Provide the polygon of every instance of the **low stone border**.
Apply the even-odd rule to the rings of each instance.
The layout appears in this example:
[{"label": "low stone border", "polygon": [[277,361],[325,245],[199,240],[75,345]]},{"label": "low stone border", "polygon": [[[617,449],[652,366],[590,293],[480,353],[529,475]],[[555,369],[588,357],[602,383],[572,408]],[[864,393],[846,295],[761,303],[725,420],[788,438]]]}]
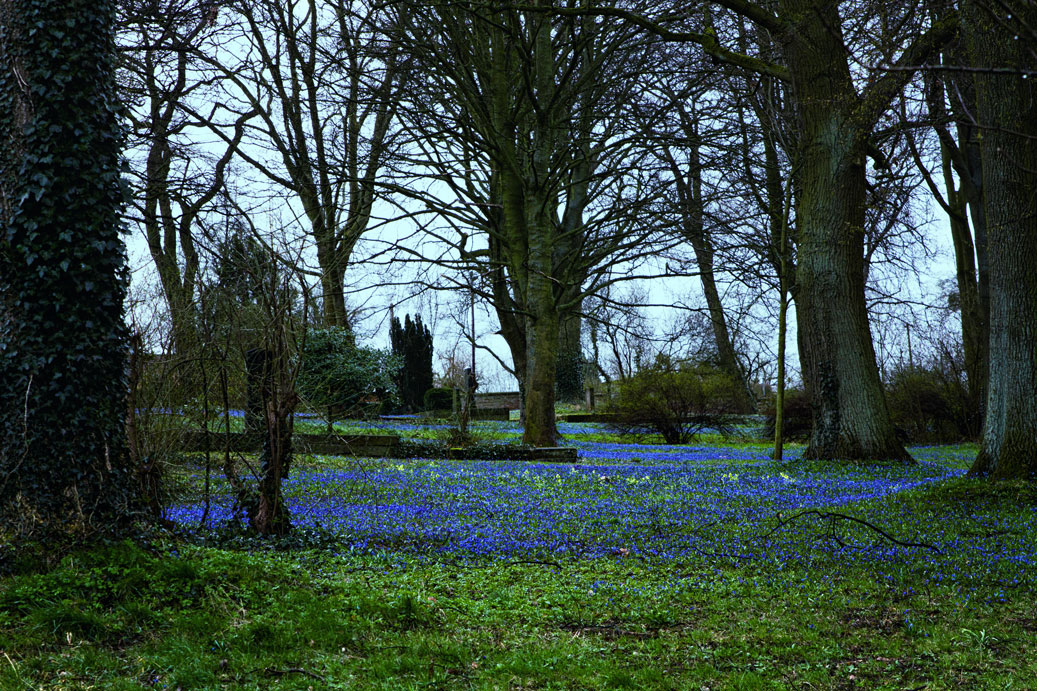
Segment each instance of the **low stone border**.
[{"label": "low stone border", "polygon": [[[474,408],[472,419],[477,420],[483,420],[506,421],[510,420],[511,409],[507,408]],[[424,414],[426,418],[441,420],[454,420],[455,414],[452,410],[439,410],[429,411]]]},{"label": "low stone border", "polygon": [[[293,438],[293,451],[298,453],[313,454],[378,457],[396,457],[400,439],[394,435],[338,435],[332,436],[308,434],[295,434]],[[228,436],[221,433],[208,434],[209,451],[216,452],[224,450],[229,443],[229,450],[233,452],[259,452],[262,444],[254,435],[243,433],[232,433]],[[204,451],[206,447],[206,433],[198,431],[180,432],[178,447],[184,451]]]},{"label": "low stone border", "polygon": [[619,418],[617,415],[606,413],[571,413],[559,415],[558,419],[563,422],[572,423],[606,423],[617,422]]},{"label": "low stone border", "polygon": [[[386,458],[407,458],[406,448],[401,446],[400,437],[393,435],[340,435],[329,437],[324,435],[296,434],[293,438],[293,451],[297,453]],[[572,464],[579,462],[577,449],[568,447],[513,447],[502,445],[488,449],[484,447],[446,449],[444,453],[449,460],[510,460]],[[210,452],[217,453],[223,451],[229,441],[229,451],[251,453],[258,452],[262,446],[255,436],[243,433],[231,433],[228,438],[223,434],[213,433],[208,435]],[[183,451],[203,452],[206,447],[206,435],[198,430],[180,433],[178,448]]]},{"label": "low stone border", "polygon": [[577,449],[568,447],[518,447],[514,448],[504,446],[492,449],[490,453],[484,448],[451,448],[446,450],[447,458],[453,460],[511,460],[556,463],[579,463]]}]

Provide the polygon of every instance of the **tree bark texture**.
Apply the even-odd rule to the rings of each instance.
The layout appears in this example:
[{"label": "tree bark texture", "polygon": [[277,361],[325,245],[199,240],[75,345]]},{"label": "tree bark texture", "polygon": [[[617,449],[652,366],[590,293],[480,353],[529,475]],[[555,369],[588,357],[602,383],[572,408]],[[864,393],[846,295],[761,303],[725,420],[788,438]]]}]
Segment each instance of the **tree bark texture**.
[{"label": "tree bark texture", "polygon": [[1024,1],[995,4],[967,2],[962,13],[973,67],[981,68],[976,75],[978,121],[981,128],[982,169],[990,272],[990,362],[987,407],[981,447],[970,473],[997,479],[1037,479],[1037,86],[1032,78],[1023,78],[1021,73],[989,73],[982,68],[1033,70],[1037,64],[1035,28],[1037,24],[1037,7]]},{"label": "tree bark texture", "polygon": [[523,183],[529,191],[523,198],[525,204],[524,215],[527,225],[526,285],[527,305],[527,357],[526,413],[523,442],[535,446],[555,446],[557,439],[554,405],[560,321],[558,305],[555,256],[559,239],[554,218],[557,195],[549,185],[554,155],[558,147],[559,125],[554,119],[558,114],[554,108],[548,108],[557,93],[554,52],[551,39],[551,21],[539,16],[529,27],[532,56],[532,77],[535,90],[533,110],[530,114],[532,139]]},{"label": "tree bark texture", "polygon": [[782,7],[791,24],[785,43],[785,52],[798,107],[799,146],[797,227],[799,243],[796,303],[803,355],[803,375],[813,406],[813,431],[805,457],[836,460],[863,459],[912,460],[897,437],[890,419],[876,363],[865,299],[864,233],[866,192],[865,153],[872,122],[859,113],[860,102],[851,79],[837,5],[810,0],[784,0]]},{"label": "tree bark texture", "polygon": [[541,305],[527,330],[527,353],[528,363],[525,393],[525,421],[523,437],[523,444],[541,447],[552,447],[557,443],[557,430],[554,411],[555,403],[555,384],[559,334],[559,321],[557,311],[549,304]]}]

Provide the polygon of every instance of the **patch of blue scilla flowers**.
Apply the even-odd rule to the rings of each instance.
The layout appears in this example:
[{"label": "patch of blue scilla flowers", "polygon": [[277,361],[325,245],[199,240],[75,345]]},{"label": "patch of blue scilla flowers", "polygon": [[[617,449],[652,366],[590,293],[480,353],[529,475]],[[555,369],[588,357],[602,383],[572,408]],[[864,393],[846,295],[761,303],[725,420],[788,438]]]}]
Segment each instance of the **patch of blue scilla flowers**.
[{"label": "patch of blue scilla flowers", "polygon": [[[768,460],[763,452],[733,448],[576,442],[582,460],[578,465],[498,461],[453,462],[434,459],[358,461],[347,469],[298,471],[283,485],[295,527],[320,527],[341,536],[341,549],[353,553],[396,553],[424,559],[468,560],[531,558],[549,559],[638,558],[652,561],[727,560],[733,563],[807,561],[837,553],[840,559],[895,562],[908,554],[921,558],[935,558],[936,550],[898,545],[854,524],[846,524],[837,536],[814,516],[784,525],[784,521],[802,510],[853,511],[909,542],[927,542],[940,551],[974,549],[969,543],[955,544],[941,537],[937,523],[898,514],[896,502],[885,501],[899,493],[962,475],[961,465],[927,459],[923,449],[918,464],[907,467],[850,467],[810,471]],[[194,503],[171,507],[168,518],[196,531],[203,506]],[[214,494],[209,514],[212,525],[234,519],[232,497]],[[1005,553],[1002,558],[1028,561],[1034,555]],[[904,533],[921,529],[929,531],[923,536]]]}]

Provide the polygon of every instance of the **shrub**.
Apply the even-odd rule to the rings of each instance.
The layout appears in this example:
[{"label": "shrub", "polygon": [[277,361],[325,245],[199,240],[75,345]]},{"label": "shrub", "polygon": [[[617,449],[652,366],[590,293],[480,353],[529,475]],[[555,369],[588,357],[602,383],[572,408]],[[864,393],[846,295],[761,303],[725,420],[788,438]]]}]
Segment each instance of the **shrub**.
[{"label": "shrub", "polygon": [[454,389],[445,387],[431,388],[426,391],[424,395],[424,409],[427,411],[444,410],[451,410],[453,406]]},{"label": "shrub", "polygon": [[[803,389],[790,389],[785,391],[783,427],[783,439],[794,441],[804,441],[809,438],[812,428],[812,411],[809,397]],[[769,400],[768,409],[764,411],[765,421],[763,432],[764,437],[768,439],[774,439],[776,416],[776,403],[773,398]]]},{"label": "shrub", "polygon": [[975,421],[980,412],[971,410],[965,384],[958,378],[935,367],[905,367],[892,372],[886,390],[886,395],[892,421],[906,436],[909,441],[917,443],[939,443],[957,441],[975,436]]},{"label": "shrub", "polygon": [[731,415],[738,407],[738,384],[730,377],[708,366],[674,366],[667,362],[658,363],[621,382],[617,396],[610,402],[608,411],[616,417],[612,426],[622,433],[637,434],[652,431],[661,435],[667,443],[676,444],[689,443],[698,433],[712,428],[726,435],[730,430]]},{"label": "shrub", "polygon": [[350,331],[340,328],[314,329],[308,334],[300,365],[296,386],[300,395],[312,405],[328,409],[329,421],[334,417],[354,414],[363,409],[369,398],[377,396],[383,400],[392,400],[396,393],[396,375],[401,362],[388,351],[356,346]]}]

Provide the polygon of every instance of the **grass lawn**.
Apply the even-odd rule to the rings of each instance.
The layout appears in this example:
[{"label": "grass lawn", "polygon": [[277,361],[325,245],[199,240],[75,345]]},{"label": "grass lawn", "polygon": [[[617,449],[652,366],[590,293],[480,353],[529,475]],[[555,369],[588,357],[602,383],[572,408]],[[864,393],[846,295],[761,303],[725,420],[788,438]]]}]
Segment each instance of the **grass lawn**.
[{"label": "grass lawn", "polygon": [[[201,494],[204,472],[199,464],[185,467],[177,480],[182,494],[167,515],[182,527],[181,535],[80,550],[46,572],[27,568],[0,580],[0,689],[660,688],[685,689],[1037,689],[1037,491],[1031,484],[992,485],[962,478],[975,450],[960,446],[912,448],[919,463],[910,469],[870,466],[830,467],[798,460],[769,461],[763,445],[710,442],[686,447],[621,443],[593,424],[568,424],[560,429],[582,457],[577,466],[500,461],[390,460],[301,457],[286,488],[298,534],[286,541],[259,542],[227,530],[235,511],[216,472],[208,502]],[[408,437],[433,437],[436,431],[411,420],[379,423]],[[477,425],[486,440],[517,437],[515,422]]]}]

